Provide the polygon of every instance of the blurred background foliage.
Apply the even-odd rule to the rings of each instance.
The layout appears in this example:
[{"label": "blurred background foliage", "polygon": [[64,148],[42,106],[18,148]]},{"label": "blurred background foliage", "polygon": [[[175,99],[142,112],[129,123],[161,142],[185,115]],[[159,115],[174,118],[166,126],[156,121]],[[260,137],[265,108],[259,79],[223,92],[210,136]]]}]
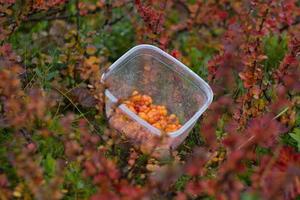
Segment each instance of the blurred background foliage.
[{"label": "blurred background foliage", "polygon": [[[245,200],[264,199],[299,199],[300,189],[300,114],[299,52],[300,46],[299,30],[300,2],[295,0],[279,1],[182,0],[150,1],[114,0],[0,0],[0,97],[0,199],[176,199],[241,199]],[[100,83],[101,74],[124,53],[135,45],[143,43],[156,45],[177,58],[210,83],[215,93],[215,102],[196,126],[182,145],[167,158],[159,159],[132,147],[127,141],[108,127],[103,111],[103,93],[105,86]]]}]

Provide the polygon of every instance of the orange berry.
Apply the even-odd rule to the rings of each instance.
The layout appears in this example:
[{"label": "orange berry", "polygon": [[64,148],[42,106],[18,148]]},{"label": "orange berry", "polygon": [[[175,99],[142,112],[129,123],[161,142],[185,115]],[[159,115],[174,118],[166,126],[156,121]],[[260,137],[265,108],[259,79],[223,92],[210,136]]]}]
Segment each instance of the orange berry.
[{"label": "orange berry", "polygon": [[137,113],[137,112],[133,106],[129,105],[127,105],[128,108],[135,113]]},{"label": "orange berry", "polygon": [[132,97],[132,101],[135,102],[136,102],[140,101],[142,97],[140,96],[142,95],[136,95]]},{"label": "orange berry", "polygon": [[157,111],[153,109],[150,109],[149,113],[148,111],[149,118],[151,116],[152,117],[157,114]]},{"label": "orange berry", "polygon": [[157,122],[153,124],[153,126],[159,129],[162,129],[161,124],[158,122]]},{"label": "orange berry", "polygon": [[139,94],[139,92],[135,90],[134,92],[133,90],[132,96],[134,96],[138,94]]},{"label": "orange berry", "polygon": [[171,132],[173,131],[169,128],[165,128],[164,131],[167,132]]},{"label": "orange berry", "polygon": [[159,123],[160,123],[162,128],[165,128],[167,125],[167,121],[163,119],[164,120],[160,120]]},{"label": "orange berry", "polygon": [[144,112],[148,114],[148,113],[150,110],[150,108],[148,107],[146,108],[145,108]]},{"label": "orange berry", "polygon": [[132,103],[128,100],[127,100],[123,102],[125,103],[123,104],[127,104],[128,105]]},{"label": "orange berry", "polygon": [[159,105],[155,105],[151,103],[153,103],[153,99],[148,95],[143,95],[141,94],[137,91],[133,91],[132,96],[126,101],[124,101],[124,103],[129,109],[135,113],[140,117],[155,127],[159,129],[164,130],[167,132],[172,132],[177,130],[182,127],[181,126],[177,117],[175,114],[172,114],[168,115],[168,111],[166,107],[167,106]]},{"label": "orange berry", "polygon": [[143,119],[147,121],[148,120],[148,116],[143,112],[140,112],[138,115]]},{"label": "orange berry", "polygon": [[151,116],[150,118],[150,115],[148,120],[150,124],[152,124],[156,123],[159,119],[159,117],[157,116]]},{"label": "orange berry", "polygon": [[173,123],[178,124],[179,122],[178,117],[177,119],[176,115],[172,114],[168,117],[168,122],[171,123]]},{"label": "orange berry", "polygon": [[148,98],[148,96],[146,95],[142,95],[142,98],[145,102]]},{"label": "orange berry", "polygon": [[149,108],[145,105],[142,105],[139,109],[140,112],[144,112]]},{"label": "orange berry", "polygon": [[169,124],[167,125],[165,130],[168,132],[172,132],[176,130],[177,130],[177,128],[175,124]]},{"label": "orange berry", "polygon": [[176,119],[176,115],[175,114],[171,114],[169,117],[169,119]]},{"label": "orange berry", "polygon": [[163,109],[162,108],[159,112],[161,115],[166,116],[167,114],[167,110]]},{"label": "orange berry", "polygon": [[145,101],[144,103],[147,107],[148,106],[151,104],[149,101]]}]

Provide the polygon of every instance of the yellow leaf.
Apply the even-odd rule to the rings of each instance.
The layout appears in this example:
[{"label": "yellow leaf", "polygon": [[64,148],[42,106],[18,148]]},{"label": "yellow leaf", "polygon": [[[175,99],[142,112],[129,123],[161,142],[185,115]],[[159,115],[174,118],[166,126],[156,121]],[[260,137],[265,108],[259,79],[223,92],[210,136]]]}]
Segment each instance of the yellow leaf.
[{"label": "yellow leaf", "polygon": [[268,59],[269,58],[265,55],[259,55],[257,59],[260,61]]},{"label": "yellow leaf", "polygon": [[92,56],[88,58],[85,62],[87,65],[99,64],[100,62],[100,58],[93,56]]},{"label": "yellow leaf", "polygon": [[86,53],[89,55],[94,55],[95,54],[97,50],[95,46],[91,45],[88,45],[86,49]]},{"label": "yellow leaf", "polygon": [[18,191],[14,191],[13,194],[14,197],[21,197],[23,195]]}]

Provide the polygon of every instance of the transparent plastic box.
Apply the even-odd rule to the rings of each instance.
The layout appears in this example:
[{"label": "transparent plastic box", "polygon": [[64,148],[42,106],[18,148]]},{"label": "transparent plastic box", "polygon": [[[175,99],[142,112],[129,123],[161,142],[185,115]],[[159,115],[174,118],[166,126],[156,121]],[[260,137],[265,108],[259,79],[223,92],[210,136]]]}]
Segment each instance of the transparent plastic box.
[{"label": "transparent plastic box", "polygon": [[[176,59],[162,50],[152,45],[138,45],[131,49],[110,66],[108,70],[103,74],[102,79],[107,88],[105,92],[106,104],[106,114],[109,120],[110,126],[126,136],[134,143],[140,145],[172,149],[177,148],[184,140],[195,124],[197,120],[208,107],[212,101],[213,97],[212,91],[208,84],[196,74],[186,66]],[[141,118],[124,105],[121,101],[131,96],[133,91],[137,91],[141,93],[151,96],[155,104],[166,106],[169,112],[177,115],[182,126],[180,129],[170,133],[163,133],[159,130]]]}]

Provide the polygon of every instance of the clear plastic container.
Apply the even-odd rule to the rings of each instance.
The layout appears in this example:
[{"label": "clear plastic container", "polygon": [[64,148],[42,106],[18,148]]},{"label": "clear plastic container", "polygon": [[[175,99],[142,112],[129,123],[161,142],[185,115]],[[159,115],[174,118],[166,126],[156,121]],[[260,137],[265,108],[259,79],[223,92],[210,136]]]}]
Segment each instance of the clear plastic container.
[{"label": "clear plastic container", "polygon": [[[107,88],[105,92],[106,100],[106,114],[109,120],[111,126],[129,138],[133,143],[141,145],[171,149],[175,149],[186,138],[200,116],[208,107],[212,101],[213,97],[212,91],[208,84],[190,69],[173,57],[157,47],[150,45],[138,45],[131,49],[109,67],[106,73],[102,75],[102,80],[106,85]],[[141,118],[125,106],[122,101],[129,97],[135,90],[152,97],[155,104],[166,106],[169,112],[177,115],[182,126],[181,128],[173,132],[165,134]]]}]

